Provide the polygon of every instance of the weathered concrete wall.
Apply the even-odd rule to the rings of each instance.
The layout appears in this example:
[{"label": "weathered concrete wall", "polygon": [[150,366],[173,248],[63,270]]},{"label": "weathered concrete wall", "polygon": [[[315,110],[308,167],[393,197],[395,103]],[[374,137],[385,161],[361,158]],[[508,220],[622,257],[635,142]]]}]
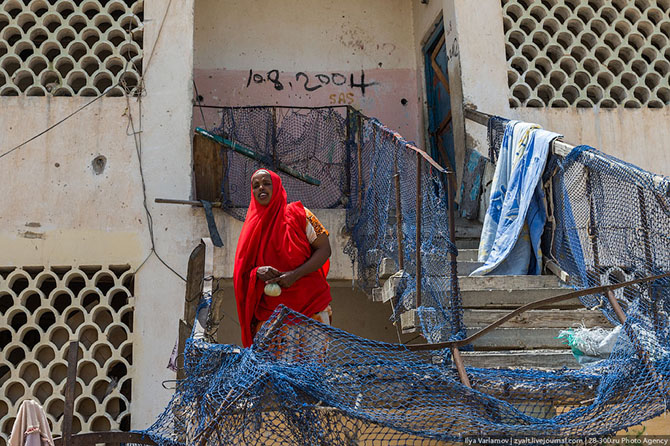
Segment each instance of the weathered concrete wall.
[{"label": "weathered concrete wall", "polygon": [[[184,276],[189,253],[206,232],[198,227],[193,210],[185,206],[168,206],[153,203],[155,197],[186,198],[191,195],[191,120],[194,0],[175,2],[147,2],[145,16],[152,19],[145,27],[145,59],[151,59],[149,67],[145,61],[145,78],[147,94],[143,99],[143,169],[147,188],[148,206],[153,216],[156,250],[166,262]],[[172,393],[162,387],[161,381],[174,378],[174,373],[164,368],[177,335],[177,321],[183,310],[184,282],[152,256],[139,273],[136,282],[136,333],[135,337],[136,365],[133,393],[133,426],[137,428],[150,425],[170,399]],[[170,6],[160,37],[158,33],[161,20],[169,4]]]},{"label": "weathered concrete wall", "polygon": [[[352,105],[401,133],[406,139],[420,141],[416,64],[412,44],[412,3],[402,0],[373,0],[362,3],[355,0],[332,2],[284,1],[202,0],[196,6],[195,57],[195,80],[206,105]],[[216,113],[205,115],[208,127],[217,121]],[[195,117],[198,126],[201,119],[198,112]]]},{"label": "weathered concrete wall", "polygon": [[[501,3],[496,0],[483,0],[480,6],[474,8],[465,0],[444,0],[445,11],[453,7],[455,12],[464,103],[487,113],[538,123],[547,129],[563,134],[566,141],[576,145],[587,144],[627,161],[660,174],[670,175],[670,156],[665,148],[670,137],[670,112],[667,106],[660,109],[635,109],[619,107],[614,109],[584,108],[510,108],[508,99],[511,95],[506,80],[507,64],[505,53]],[[465,120],[466,145],[486,154],[487,148],[485,126]]]},{"label": "weathered concrete wall", "polygon": [[[126,101],[122,98],[103,98],[69,120],[22,148],[0,159],[0,173],[5,183],[5,193],[0,196],[0,265],[51,265],[98,262],[138,264],[147,248],[145,241],[146,221],[141,210],[141,184],[132,137],[126,136]],[[86,103],[91,98],[3,97],[0,112],[0,146],[4,151],[21,143]],[[106,157],[106,166],[100,175],[93,172],[92,161],[99,155]],[[139,117],[137,107],[133,105],[132,113]]]},{"label": "weathered concrete wall", "polygon": [[[131,99],[129,108],[125,98],[103,98],[24,147],[0,159],[0,173],[5,185],[0,201],[0,266],[100,265],[128,264],[135,270],[149,254],[151,245],[143,203],[142,184],[136,147],[128,125],[130,113],[138,130],[142,112],[142,164],[147,192],[147,203],[152,215],[157,250],[167,263],[184,276],[189,252],[206,232],[197,222],[194,211],[187,207],[154,205],[153,198],[162,196],[188,198],[191,192],[191,131],[193,0],[172,2],[158,39],[158,34],[168,2],[154,0],[146,2],[144,36],[146,91],[141,107],[136,99]],[[132,427],[146,427],[164,407],[171,393],[161,387],[161,381],[175,377],[165,366],[177,333],[177,321],[182,307],[184,288],[182,281],[152,256],[136,274],[133,359]],[[4,151],[24,141],[90,101],[91,97],[3,97],[0,109],[0,147]],[[97,175],[91,163],[99,154],[107,158],[104,170]]]}]

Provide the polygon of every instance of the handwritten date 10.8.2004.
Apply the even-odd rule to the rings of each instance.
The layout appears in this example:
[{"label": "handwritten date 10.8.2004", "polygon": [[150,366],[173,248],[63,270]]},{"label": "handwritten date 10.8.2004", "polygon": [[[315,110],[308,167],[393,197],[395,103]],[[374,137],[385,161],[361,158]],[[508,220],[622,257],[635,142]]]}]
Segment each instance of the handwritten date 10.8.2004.
[{"label": "handwritten date 10.8.2004", "polygon": [[[304,72],[299,72],[295,74],[296,88],[302,88],[308,92],[313,92],[327,85],[331,84],[335,86],[344,86],[353,89],[360,89],[360,93],[365,96],[366,88],[378,84],[374,81],[366,82],[364,69],[361,71],[357,81],[354,73],[350,73],[348,77],[344,74],[335,72],[328,74],[320,73],[313,75],[313,78]],[[246,85],[247,89],[252,84],[262,84],[266,82],[272,83],[275,90],[279,91],[284,90],[286,82],[291,90],[293,87],[293,80],[285,81],[280,80],[280,72],[276,69],[271,70],[264,74],[257,73],[250,69]]]}]

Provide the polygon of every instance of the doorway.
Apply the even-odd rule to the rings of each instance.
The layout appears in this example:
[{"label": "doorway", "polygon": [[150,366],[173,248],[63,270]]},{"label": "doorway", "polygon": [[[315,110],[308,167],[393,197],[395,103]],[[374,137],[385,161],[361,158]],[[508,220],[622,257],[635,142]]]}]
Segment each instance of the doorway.
[{"label": "doorway", "polygon": [[446,49],[443,21],[441,19],[423,48],[425,68],[428,126],[430,153],[432,157],[449,170],[455,171],[455,154],[450,92],[447,66],[448,60]]}]

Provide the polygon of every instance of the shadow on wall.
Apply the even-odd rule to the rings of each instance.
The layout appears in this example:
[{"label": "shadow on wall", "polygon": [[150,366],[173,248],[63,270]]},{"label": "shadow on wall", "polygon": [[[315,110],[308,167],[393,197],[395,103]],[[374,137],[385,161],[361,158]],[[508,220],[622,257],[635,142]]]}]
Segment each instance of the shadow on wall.
[{"label": "shadow on wall", "polygon": [[[364,338],[391,343],[398,343],[398,335],[395,328],[390,320],[392,310],[390,305],[374,302],[362,291],[358,289],[352,289],[349,281],[331,281],[331,285],[333,317],[332,326]],[[220,286],[217,297],[223,300],[222,310],[223,317],[217,332],[217,339],[218,343],[236,344],[241,345],[240,329],[238,320],[233,288],[230,280],[219,279],[219,283],[214,285],[214,289]],[[417,335],[400,335],[403,343],[411,340]]]}]

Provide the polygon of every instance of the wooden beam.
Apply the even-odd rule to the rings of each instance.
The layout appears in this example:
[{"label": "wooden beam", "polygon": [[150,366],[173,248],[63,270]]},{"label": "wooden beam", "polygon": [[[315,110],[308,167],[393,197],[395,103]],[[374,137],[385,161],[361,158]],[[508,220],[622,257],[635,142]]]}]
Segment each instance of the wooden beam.
[{"label": "wooden beam", "polygon": [[62,439],[64,446],[71,446],[72,442],[71,443],[73,421],[77,368],[79,347],[79,341],[71,341],[68,348],[67,365],[67,377],[64,391],[65,395],[64,410],[62,425]]},{"label": "wooden beam", "polygon": [[[72,436],[69,445],[74,446],[80,446],[102,444],[138,444],[155,445],[157,444],[145,434],[134,432],[110,431],[106,431],[102,432],[94,432],[77,434]],[[54,446],[67,446],[63,438],[54,439]]]},{"label": "wooden beam", "polygon": [[221,188],[222,184],[227,185],[223,180],[224,165],[223,154],[220,145],[208,138],[200,134],[196,133],[193,137],[193,167],[196,198],[212,202],[221,200]]},{"label": "wooden beam", "polygon": [[562,270],[558,264],[552,260],[546,259],[545,257],[545,264],[548,270],[558,277],[563,282],[569,283],[570,277],[568,273]]}]

